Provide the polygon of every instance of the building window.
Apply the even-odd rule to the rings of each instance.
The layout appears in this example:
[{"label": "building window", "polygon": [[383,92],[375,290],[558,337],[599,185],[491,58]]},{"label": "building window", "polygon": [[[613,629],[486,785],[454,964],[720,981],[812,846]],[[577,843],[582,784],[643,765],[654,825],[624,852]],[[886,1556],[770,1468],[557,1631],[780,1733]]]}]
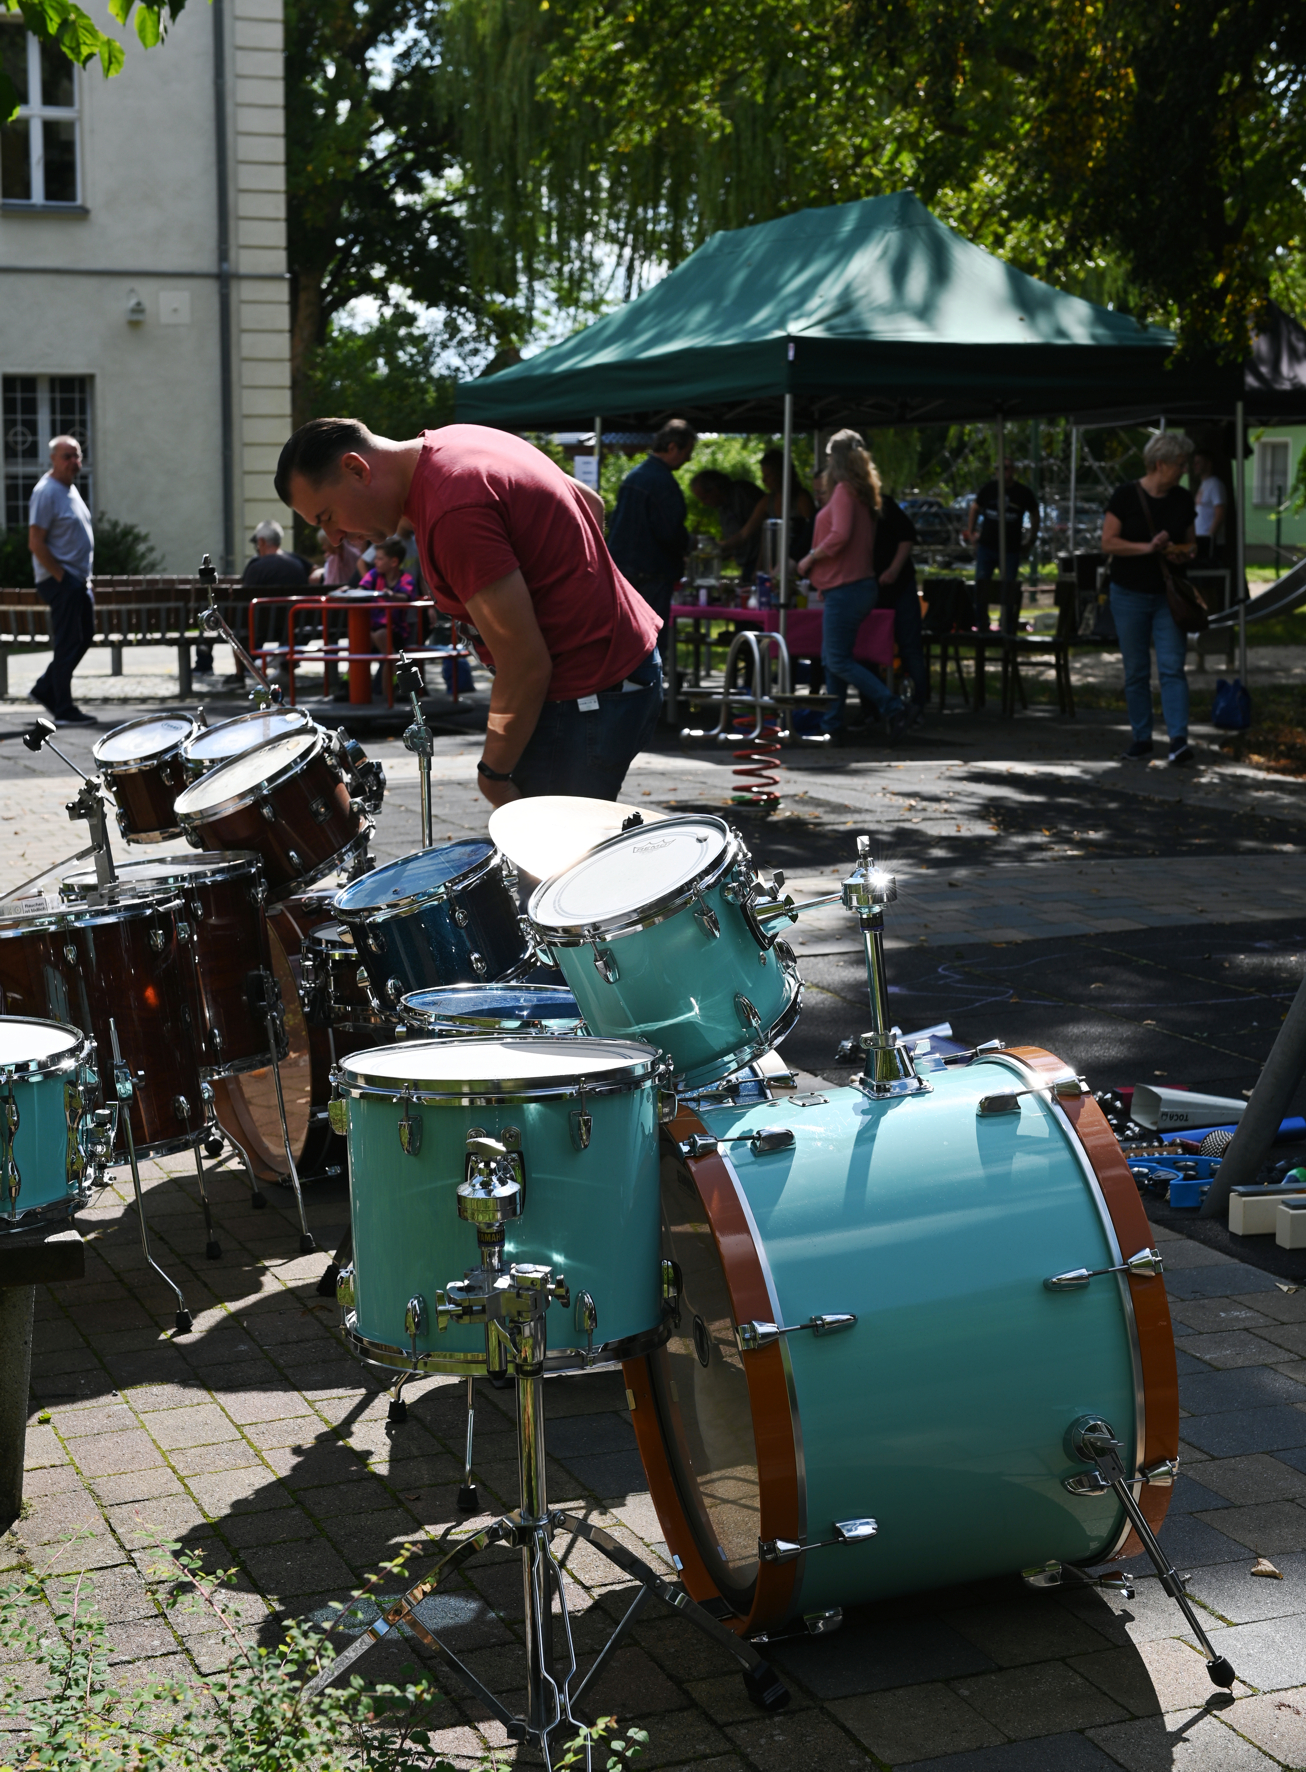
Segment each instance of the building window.
[{"label": "building window", "polygon": [[53,436],[66,434],[76,437],[83,450],[83,466],[77,481],[86,503],[93,511],[91,420],[91,378],[82,376],[4,376],[3,381],[3,446],[4,524],[7,529],[27,530],[30,492],[49,466],[48,443]]},{"label": "building window", "polygon": [[1287,439],[1257,441],[1255,448],[1255,479],[1254,504],[1263,507],[1277,507],[1284,502],[1290,487],[1290,445]]},{"label": "building window", "polygon": [[57,48],[23,31],[17,22],[0,22],[0,57],[19,99],[19,114],[0,130],[0,200],[6,203],[77,206],[80,202],[77,69]]}]

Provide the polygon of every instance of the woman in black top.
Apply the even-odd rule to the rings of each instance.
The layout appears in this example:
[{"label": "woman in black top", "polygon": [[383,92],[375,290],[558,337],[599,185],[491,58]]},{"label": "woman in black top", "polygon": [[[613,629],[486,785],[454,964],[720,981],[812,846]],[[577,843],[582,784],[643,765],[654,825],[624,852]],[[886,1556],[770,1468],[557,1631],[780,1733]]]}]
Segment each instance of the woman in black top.
[{"label": "woman in black top", "polygon": [[1163,432],[1151,438],[1144,451],[1145,472],[1141,480],[1118,487],[1109,500],[1102,533],[1102,549],[1111,559],[1110,604],[1120,642],[1125,672],[1125,694],[1133,741],[1123,755],[1126,760],[1145,761],[1152,756],[1153,713],[1150,680],[1151,651],[1155,649],[1163,715],[1169,738],[1168,762],[1178,766],[1195,760],[1188,739],[1188,687],[1184,670],[1187,640],[1169,612],[1161,556],[1180,566],[1196,552],[1195,505],[1191,492],[1179,483],[1192,455],[1192,443],[1181,433]]},{"label": "woman in black top", "polygon": [[928,680],[923,651],[921,610],[912,551],[918,537],[913,521],[892,498],[883,493],[873,548],[874,568],[879,587],[877,606],[895,608],[894,636],[901,662],[913,685],[913,697],[909,707],[909,724],[922,718],[928,698]]}]

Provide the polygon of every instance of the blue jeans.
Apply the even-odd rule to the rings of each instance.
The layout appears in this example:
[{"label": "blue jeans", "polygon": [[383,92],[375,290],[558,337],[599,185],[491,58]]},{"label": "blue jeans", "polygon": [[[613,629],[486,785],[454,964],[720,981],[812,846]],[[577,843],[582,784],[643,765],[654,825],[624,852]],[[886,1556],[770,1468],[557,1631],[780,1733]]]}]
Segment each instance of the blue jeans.
[{"label": "blue jeans", "polygon": [[1125,674],[1125,698],[1133,738],[1138,742],[1152,739],[1153,713],[1150,679],[1150,654],[1155,650],[1160,688],[1162,712],[1171,746],[1187,739],[1190,696],[1184,670],[1187,642],[1170,613],[1164,594],[1134,591],[1113,582],[1110,586],[1110,606],[1117,628]]},{"label": "blue jeans", "polygon": [[[997,549],[977,545],[975,560],[975,610],[976,626],[982,630],[988,630],[988,586],[999,570],[1000,556]],[[1001,617],[1001,630],[1007,633],[1015,633],[1019,614],[1020,602],[1019,584],[1020,552],[1018,547],[1007,550],[1007,577],[1000,587]]]},{"label": "blue jeans", "polygon": [[524,796],[561,795],[616,800],[632,758],[652,740],[663,702],[663,679],[660,655],[655,648],[626,680],[643,686],[634,692],[621,689],[598,695],[598,709],[582,710],[575,700],[545,702],[534,732],[511,775]]},{"label": "blue jeans", "polygon": [[850,686],[859,689],[880,718],[902,705],[876,674],[853,656],[853,648],[857,634],[866,616],[876,605],[879,590],[873,576],[825,590],[823,601],[822,661],[828,690],[836,698],[821,722],[825,731],[842,729],[847,691]]},{"label": "blue jeans", "polygon": [[71,682],[75,670],[90,645],[94,632],[94,599],[85,580],[65,568],[63,580],[46,579],[37,584],[37,590],[50,609],[54,657],[33,688],[34,695],[58,718],[66,715],[72,707]]}]

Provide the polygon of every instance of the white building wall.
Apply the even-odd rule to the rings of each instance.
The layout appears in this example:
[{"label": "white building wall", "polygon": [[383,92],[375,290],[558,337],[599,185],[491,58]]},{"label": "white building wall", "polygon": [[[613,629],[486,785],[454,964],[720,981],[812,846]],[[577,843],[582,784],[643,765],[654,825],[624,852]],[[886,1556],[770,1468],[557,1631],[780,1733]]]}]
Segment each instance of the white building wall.
[{"label": "white building wall", "polygon": [[[161,47],[147,52],[125,31],[126,66],[107,82],[95,66],[78,74],[82,181],[80,213],[0,205],[0,374],[92,376],[94,508],[145,528],[169,571],[193,571],[204,552],[222,556],[222,432],[213,12],[208,6],[186,8]],[[288,292],[286,278],[281,0],[225,0],[233,372],[231,419],[233,427],[236,566],[248,555],[248,537],[261,517],[285,515],[270,482],[278,448],[290,430]],[[146,304],[143,321],[128,321],[128,302],[134,293]]]}]

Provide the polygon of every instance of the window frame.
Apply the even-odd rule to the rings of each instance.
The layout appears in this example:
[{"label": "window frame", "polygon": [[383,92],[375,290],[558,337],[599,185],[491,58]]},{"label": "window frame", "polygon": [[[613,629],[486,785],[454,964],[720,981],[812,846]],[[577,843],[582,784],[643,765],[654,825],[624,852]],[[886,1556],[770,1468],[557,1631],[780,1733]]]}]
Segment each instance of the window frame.
[{"label": "window frame", "polygon": [[[0,378],[0,531],[27,532],[30,488],[49,468],[48,442],[52,436],[66,432],[77,435],[83,450],[83,465],[76,483],[89,508],[94,512],[95,375],[73,371],[70,375],[5,371]],[[32,458],[11,453],[9,438],[9,397],[12,383],[33,382],[35,451]],[[68,406],[56,417],[57,406],[70,395],[81,404],[81,423],[68,424]],[[58,390],[51,385],[62,381],[82,384],[77,390]],[[12,501],[15,521],[9,522],[11,479],[19,484]]]},{"label": "window frame", "polygon": [[[81,114],[81,69],[69,61],[73,101],[70,106],[47,105],[44,101],[40,38],[24,30],[27,56],[28,103],[20,105],[12,123],[28,123],[28,168],[30,196],[26,198],[4,198],[0,205],[7,212],[33,210],[76,213],[84,210]],[[45,189],[45,123],[72,123],[75,194],[72,198],[48,198]],[[22,24],[9,25],[0,20],[0,29],[23,29]],[[35,94],[39,102],[30,102]]]},{"label": "window frame", "polygon": [[[1292,486],[1292,439],[1285,437],[1261,437],[1255,441],[1253,504],[1258,509],[1274,511],[1286,500]],[[1285,464],[1282,481],[1270,482],[1267,464],[1272,450],[1284,450]],[[1274,484],[1282,486],[1282,499],[1277,501],[1273,495]]]}]

